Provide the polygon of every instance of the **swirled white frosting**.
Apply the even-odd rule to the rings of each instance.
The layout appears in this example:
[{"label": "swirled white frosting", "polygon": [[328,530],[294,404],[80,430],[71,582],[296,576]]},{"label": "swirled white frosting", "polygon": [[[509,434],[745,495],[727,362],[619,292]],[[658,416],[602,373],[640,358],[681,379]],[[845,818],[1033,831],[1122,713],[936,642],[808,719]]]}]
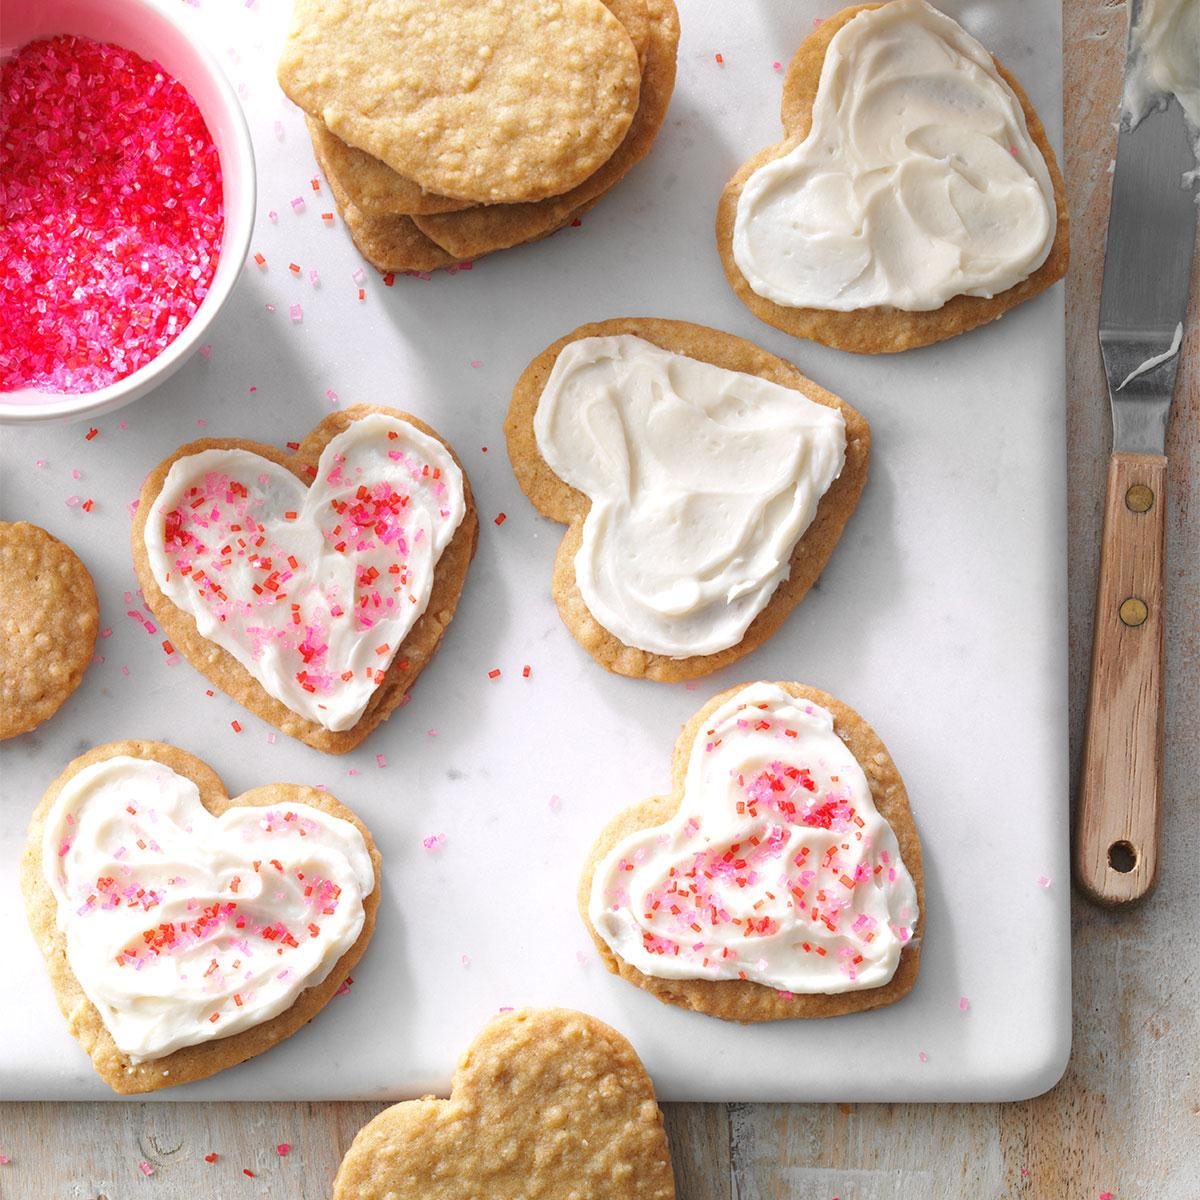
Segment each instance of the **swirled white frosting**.
[{"label": "swirled white frosting", "polygon": [[57,928],[65,935],[69,966],[121,1052],[136,1062],[160,1058],[180,1048],[229,1036],[268,1020],[289,1008],[303,990],[321,982],[358,938],[364,922],[363,900],[374,888],[374,871],[364,839],[353,824],[301,803],[267,807],[239,806],[214,816],[202,804],[195,784],[160,762],[120,755],[86,767],[65,784],[46,819],[42,847],[42,871],[57,901]]},{"label": "swirled white frosting", "polygon": [[155,582],[172,602],[195,619],[198,631],[234,656],[270,694],[293,711],[333,732],[354,727],[413,625],[427,608],[438,560],[465,515],[464,478],[445,445],[406,422],[374,412],[354,421],[324,447],[310,488],[282,466],[242,449],[210,449],[180,458],[171,467],[145,525],[144,541]]},{"label": "swirled white frosting", "polygon": [[807,137],[788,152],[757,169],[747,180],[738,201],[732,248],[737,266],[755,293],[782,306],[850,311],[877,305],[922,312],[939,308],[955,295],[991,297],[1023,281],[1047,259],[1056,233],[1055,195],[1045,160],[1029,134],[1021,104],[984,48],[956,23],[921,0],[893,0],[880,8],[862,12],[837,31],[826,50]]},{"label": "swirled white frosting", "polygon": [[539,400],[534,425],[539,451],[554,473],[591,500],[574,566],[581,595],[593,617],[624,644],[677,659],[713,653],[737,644],[789,572],[791,553],[813,520],[820,499],[843,469],[846,425],[839,410],[814,402],[795,389],[667,351],[635,336],[621,335],[578,339],[561,350]]},{"label": "swirled white frosting", "polygon": [[1200,4],[1195,0],[1142,0],[1138,21],[1132,32],[1130,61],[1126,71],[1123,105],[1126,115],[1135,125],[1161,97],[1174,96],[1179,102],[1195,134],[1200,135]]},{"label": "swirled white frosting", "polygon": [[864,770],[836,732],[830,712],[769,682],[745,686],[711,715],[691,748],[680,809],[669,822],[624,837],[595,868],[589,902],[590,923],[616,955],[645,974],[664,979],[747,980],[792,993],[837,993],[880,986],[890,981],[918,923],[917,893],[892,829],[876,809]]}]

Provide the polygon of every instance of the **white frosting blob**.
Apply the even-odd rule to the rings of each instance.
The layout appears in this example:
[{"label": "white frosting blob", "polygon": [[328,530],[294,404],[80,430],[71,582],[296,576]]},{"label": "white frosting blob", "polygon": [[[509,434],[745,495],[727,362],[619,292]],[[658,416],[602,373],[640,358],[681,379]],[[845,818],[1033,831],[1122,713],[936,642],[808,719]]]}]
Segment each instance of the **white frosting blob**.
[{"label": "white frosting blob", "polygon": [[789,152],[757,169],[747,180],[738,201],[732,248],[737,266],[755,293],[783,306],[850,311],[879,305],[916,312],[937,309],[956,294],[991,297],[1027,278],[1047,259],[1057,230],[1054,191],[1044,158],[1030,137],[1020,102],[998,73],[987,51],[957,24],[921,0],[894,0],[881,8],[860,13],[833,36],[824,58],[809,135]]},{"label": "white frosting blob", "polygon": [[355,420],[324,447],[311,488],[278,464],[245,450],[207,450],[178,459],[171,467],[145,526],[144,541],[155,581],[170,601],[194,618],[199,632],[235,657],[271,695],[293,711],[333,732],[354,727],[411,628],[427,608],[438,560],[466,514],[462,473],[444,445],[406,422],[378,413]]},{"label": "white frosting blob", "polygon": [[1160,98],[1173,96],[1178,100],[1193,131],[1200,134],[1200,0],[1142,0],[1138,21],[1132,32],[1130,61],[1126,72],[1123,108],[1133,124],[1139,122]]},{"label": "white frosting blob", "polygon": [[711,654],[737,644],[789,572],[791,552],[813,520],[820,499],[843,469],[846,426],[839,410],[810,400],[797,390],[667,351],[635,336],[621,335],[576,340],[561,350],[539,400],[534,426],[539,451],[554,473],[591,500],[574,566],[582,598],[594,619],[626,645],[674,658]]},{"label": "white frosting blob", "polygon": [[597,864],[588,907],[591,924],[616,955],[645,974],[663,979],[748,980],[787,992],[830,994],[881,986],[891,979],[918,922],[917,891],[899,853],[895,833],[875,808],[864,771],[835,731],[830,712],[771,683],[752,683],[714,711],[691,748],[681,806],[670,822],[626,836]]},{"label": "white frosting blob", "polygon": [[88,766],[66,782],[47,817],[42,846],[42,871],[57,901],[57,927],[65,936],[69,966],[121,1052],[136,1062],[160,1058],[180,1048],[226,1037],[266,1021],[289,1008],[304,989],[320,983],[358,938],[364,922],[363,898],[374,889],[374,871],[364,839],[354,825],[305,804],[231,808],[215,817],[202,805],[195,783],[156,761],[119,756]]}]

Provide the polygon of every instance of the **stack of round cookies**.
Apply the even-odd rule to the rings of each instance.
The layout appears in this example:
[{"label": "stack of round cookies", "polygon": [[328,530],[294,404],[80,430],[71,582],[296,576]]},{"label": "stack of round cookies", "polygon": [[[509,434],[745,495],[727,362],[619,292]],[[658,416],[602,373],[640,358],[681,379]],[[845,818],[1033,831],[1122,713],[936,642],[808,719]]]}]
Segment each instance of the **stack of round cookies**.
[{"label": "stack of round cookies", "polygon": [[600,199],[648,152],[664,117],[673,88],[679,28],[673,0],[380,0],[368,5],[346,0],[298,0],[279,66],[279,80],[286,94],[306,112],[314,152],[356,246],[380,271],[428,271],[543,237],[570,223]]}]

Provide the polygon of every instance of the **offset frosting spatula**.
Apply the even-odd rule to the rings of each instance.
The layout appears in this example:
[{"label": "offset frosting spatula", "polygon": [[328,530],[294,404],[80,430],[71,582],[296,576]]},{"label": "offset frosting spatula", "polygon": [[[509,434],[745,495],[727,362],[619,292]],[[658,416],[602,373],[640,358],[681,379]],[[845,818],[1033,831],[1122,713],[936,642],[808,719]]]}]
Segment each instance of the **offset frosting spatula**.
[{"label": "offset frosting spatula", "polygon": [[1161,771],[1163,635],[1162,613],[1166,512],[1166,425],[1179,362],[1197,212],[1194,192],[1181,181],[1195,163],[1181,105],[1173,99],[1160,110],[1152,111],[1132,129],[1125,119],[1119,134],[1100,311],[1099,336],[1112,408],[1113,450],[1109,466],[1086,729],[1076,828],[1075,865],[1078,884],[1091,899],[1104,904],[1125,904],[1145,896],[1155,881],[1161,818]]}]

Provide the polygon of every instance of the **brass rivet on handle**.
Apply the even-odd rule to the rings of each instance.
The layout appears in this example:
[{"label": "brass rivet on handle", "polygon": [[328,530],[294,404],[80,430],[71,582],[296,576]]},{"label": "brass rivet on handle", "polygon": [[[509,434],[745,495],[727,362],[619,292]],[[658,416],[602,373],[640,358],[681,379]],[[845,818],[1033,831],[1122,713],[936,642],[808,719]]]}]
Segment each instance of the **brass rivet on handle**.
[{"label": "brass rivet on handle", "polygon": [[1122,622],[1127,626],[1136,627],[1145,622],[1148,616],[1148,608],[1142,600],[1130,597],[1126,599],[1120,606],[1119,615]]},{"label": "brass rivet on handle", "polygon": [[1147,512],[1152,506],[1154,502],[1154,494],[1151,488],[1144,484],[1133,484],[1127,491],[1125,495],[1125,501],[1127,508],[1134,512],[1141,513]]}]

